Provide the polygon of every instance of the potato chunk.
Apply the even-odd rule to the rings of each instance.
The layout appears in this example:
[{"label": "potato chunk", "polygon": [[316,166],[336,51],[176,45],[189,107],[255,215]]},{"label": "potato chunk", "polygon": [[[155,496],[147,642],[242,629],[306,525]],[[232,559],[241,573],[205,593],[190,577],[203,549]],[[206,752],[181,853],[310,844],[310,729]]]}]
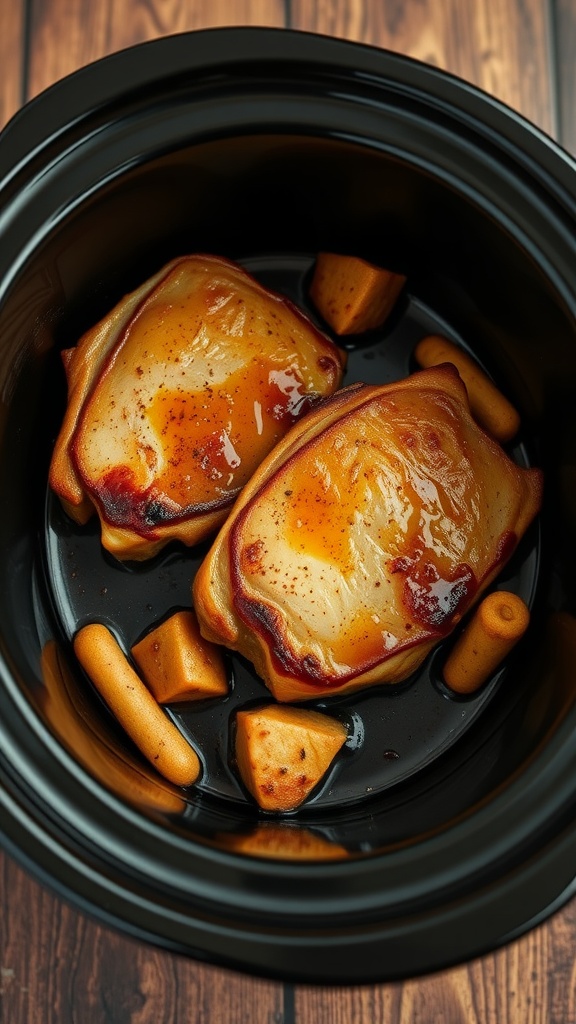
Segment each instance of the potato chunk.
[{"label": "potato chunk", "polygon": [[222,653],[218,647],[201,636],[196,616],[192,610],[183,610],[175,613],[150,632],[132,648],[131,653],[147,685],[160,704],[225,696],[228,692],[228,681]]},{"label": "potato chunk", "polygon": [[289,811],[299,806],[324,776],[336,755],[346,741],[347,731],[343,723],[320,713],[296,708],[271,705],[251,710],[238,712],[236,724],[236,754],[239,771],[245,785],[262,809],[269,811]]},{"label": "potato chunk", "polygon": [[310,297],[324,319],[338,335],[357,334],[377,328],[383,324],[391,312],[406,281],[405,276],[387,270],[356,257],[331,253],[319,253],[310,290]]}]

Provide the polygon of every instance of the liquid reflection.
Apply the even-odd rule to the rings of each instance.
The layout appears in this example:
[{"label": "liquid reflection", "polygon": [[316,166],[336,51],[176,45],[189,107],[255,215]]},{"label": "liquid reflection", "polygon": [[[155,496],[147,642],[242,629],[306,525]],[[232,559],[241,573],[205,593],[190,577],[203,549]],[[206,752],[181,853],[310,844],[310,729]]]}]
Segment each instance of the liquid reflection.
[{"label": "liquid reflection", "polygon": [[346,848],[318,833],[294,823],[285,824],[262,824],[249,833],[225,833],[218,836],[219,844],[234,852],[271,859],[279,859],[305,861],[339,860],[350,856]]},{"label": "liquid reflection", "polygon": [[[44,689],[39,697],[43,712],[54,732],[80,764],[102,784],[116,795],[134,805],[170,814],[179,814],[185,809],[185,801],[152,772],[148,773],[145,767],[128,761],[127,756],[120,753],[121,741],[116,740],[107,722],[99,716],[97,709],[82,691],[69,668],[56,642],[50,639],[43,648],[41,662]],[[117,742],[118,751],[113,748]]]}]

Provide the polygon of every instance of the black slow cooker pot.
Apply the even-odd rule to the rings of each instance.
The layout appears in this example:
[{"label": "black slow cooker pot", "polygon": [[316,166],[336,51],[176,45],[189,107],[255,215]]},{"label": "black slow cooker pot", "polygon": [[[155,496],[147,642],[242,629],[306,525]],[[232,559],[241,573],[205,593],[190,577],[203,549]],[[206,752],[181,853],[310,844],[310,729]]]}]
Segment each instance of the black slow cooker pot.
[{"label": "black slow cooker pot", "polygon": [[[0,136],[0,518],[0,831],[7,850],[77,906],[134,935],[205,960],[277,977],[337,983],[392,979],[439,968],[494,948],[540,921],[573,894],[576,869],[576,559],[576,167],[568,155],[519,116],[460,80],[401,56],[326,38],[282,31],[233,28],[171,37],[116,54],[60,82],[22,110]],[[191,580],[204,550],[167,549],[146,565],[120,565],[101,551],[96,526],[75,527],[47,490],[47,468],[66,399],[59,355],[131,289],[177,254],[204,251],[230,257],[310,311],[308,286],[315,255],[320,250],[353,253],[408,275],[407,293],[383,330],[350,342],[346,381],[386,382],[413,371],[413,344],[426,333],[441,332],[471,351],[521,412],[522,430],[509,452],[519,463],[544,469],[544,507],[498,583],[519,593],[531,607],[531,627],[518,648],[481,690],[465,699],[449,694],[441,679],[447,640],[409,682],[321,704],[350,723],[348,747],[328,781],[300,811],[274,819],[245,798],[230,752],[230,730],[236,709],[267,694],[243,659],[229,659],[232,687],[229,699],[169,711],[202,747],[203,780],[189,791],[180,791],[154,774],[112,719],[72,657],[71,636],[92,617],[113,625],[128,645],[167,610],[189,604]]]}]

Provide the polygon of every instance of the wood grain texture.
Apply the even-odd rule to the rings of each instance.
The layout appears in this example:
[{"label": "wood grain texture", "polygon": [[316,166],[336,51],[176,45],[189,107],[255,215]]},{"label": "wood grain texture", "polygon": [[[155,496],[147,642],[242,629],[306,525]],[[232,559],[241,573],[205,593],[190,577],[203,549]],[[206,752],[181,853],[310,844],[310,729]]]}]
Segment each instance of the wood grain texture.
[{"label": "wood grain texture", "polygon": [[407,982],[390,985],[344,989],[316,988],[296,988],[296,1021],[300,1024],[374,1024],[493,1024],[573,1024],[576,1020],[576,969],[574,963],[576,944],[576,906],[572,902],[562,913],[507,948],[463,966]]},{"label": "wood grain texture", "polygon": [[556,130],[556,119],[549,59],[551,40],[548,5],[544,0],[477,0],[393,0],[319,0],[314,5],[305,0],[291,0],[291,27],[348,38],[397,51],[449,71],[484,89],[522,113],[552,135]]},{"label": "wood grain texture", "polygon": [[555,54],[557,78],[559,115],[559,141],[576,157],[576,0],[558,0],[552,6],[555,35]]},{"label": "wood grain texture", "polygon": [[131,940],[99,926],[38,885],[9,858],[0,853],[0,891],[3,895],[3,911],[0,917],[0,1024],[185,1024],[283,1024],[283,986],[196,963]]},{"label": "wood grain texture", "polygon": [[60,78],[94,60],[128,46],[170,34],[191,30],[237,24],[285,27],[285,12],[283,0],[101,0],[97,3],[88,3],[84,0],[32,0],[31,15],[31,52],[28,97],[33,96]]},{"label": "wood grain texture", "polygon": [[24,53],[24,19],[23,6],[18,3],[0,3],[0,130],[19,107],[22,101],[22,88]]}]

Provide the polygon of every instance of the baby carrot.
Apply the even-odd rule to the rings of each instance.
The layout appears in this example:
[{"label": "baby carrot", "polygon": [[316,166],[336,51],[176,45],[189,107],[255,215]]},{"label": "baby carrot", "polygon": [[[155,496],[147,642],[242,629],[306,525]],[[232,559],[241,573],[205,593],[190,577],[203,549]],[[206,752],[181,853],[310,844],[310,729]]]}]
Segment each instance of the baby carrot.
[{"label": "baby carrot", "polygon": [[456,642],[444,665],[443,674],[445,683],[456,692],[464,694],[473,692],[485,682],[525,632],[529,623],[529,611],[523,600],[513,593],[497,591],[490,594],[480,603],[468,624]]},{"label": "baby carrot", "polygon": [[318,254],[310,290],[310,296],[316,307],[325,320],[338,335],[355,334],[371,330],[382,325],[390,314],[406,281],[406,277],[352,256],[323,252]]},{"label": "baby carrot", "polygon": [[456,345],[441,336],[432,335],[422,339],[416,347],[414,354],[419,366],[426,368],[446,362],[452,363],[457,369],[467,389],[470,406],[473,416],[488,433],[502,444],[514,438],[520,426],[520,418],[516,410],[471,357]]},{"label": "baby carrot", "polygon": [[116,718],[143,754],[161,774],[176,785],[187,786],[196,781],[200,771],[200,762],[196,753],[178,729],[169,719],[131,666],[112,633],[103,624],[91,623],[80,629],[74,640],[74,651],[79,661]]}]

